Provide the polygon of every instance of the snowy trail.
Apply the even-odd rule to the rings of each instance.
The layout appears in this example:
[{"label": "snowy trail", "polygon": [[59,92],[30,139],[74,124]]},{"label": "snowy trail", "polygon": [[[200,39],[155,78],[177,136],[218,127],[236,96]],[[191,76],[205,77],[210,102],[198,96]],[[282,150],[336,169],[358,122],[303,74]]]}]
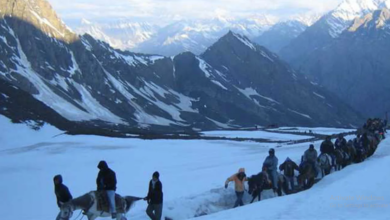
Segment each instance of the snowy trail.
[{"label": "snowy trail", "polygon": [[[235,198],[233,184],[227,189],[223,188],[224,181],[241,167],[245,167],[248,176],[259,172],[270,147],[276,147],[277,144],[246,142],[191,140],[149,140],[110,138],[91,136],[70,136],[64,135],[52,137],[62,132],[50,127],[38,133],[28,130],[15,135],[1,134],[0,139],[7,140],[0,150],[0,193],[2,197],[0,204],[1,210],[8,210],[2,214],[2,219],[11,220],[27,219],[32,220],[53,220],[58,213],[52,181],[53,175],[62,174],[65,182],[75,197],[95,189],[95,180],[98,170],[96,166],[103,158],[117,174],[118,182],[118,194],[145,197],[152,173],[156,170],[160,171],[164,194],[164,214],[176,220],[190,218],[207,213],[216,213],[200,218],[211,219],[247,219],[311,219],[317,212],[321,214],[332,211],[325,207],[329,201],[329,193],[342,191],[352,194],[361,189],[362,195],[378,195],[378,189],[386,189],[390,179],[386,176],[378,176],[378,172],[372,172],[379,167],[389,167],[389,152],[385,150],[390,143],[386,142],[370,160],[361,164],[351,166],[327,177],[308,191],[293,195],[265,200],[259,203],[232,210],[222,211],[232,206]],[[287,156],[298,162],[309,143],[302,144],[284,145],[276,149],[276,155],[279,159],[279,163],[283,162]],[[139,201],[128,215],[129,219],[142,220],[148,219],[145,213],[146,205],[145,201]],[[0,120],[2,126],[8,131],[16,131],[15,127]],[[390,212],[381,209],[375,216],[382,217]],[[365,216],[375,213],[367,208]],[[386,199],[390,199],[390,192],[384,191],[383,196],[389,195]],[[303,210],[310,209],[307,217]],[[317,216],[316,219],[330,219],[325,217]],[[320,141],[314,143],[318,150]],[[8,138],[18,136],[17,140]],[[366,189],[373,184],[373,189]],[[268,210],[261,213],[257,210]],[[342,210],[336,212],[345,214]],[[248,203],[249,196],[245,195]],[[337,218],[336,213],[331,216]]]}]

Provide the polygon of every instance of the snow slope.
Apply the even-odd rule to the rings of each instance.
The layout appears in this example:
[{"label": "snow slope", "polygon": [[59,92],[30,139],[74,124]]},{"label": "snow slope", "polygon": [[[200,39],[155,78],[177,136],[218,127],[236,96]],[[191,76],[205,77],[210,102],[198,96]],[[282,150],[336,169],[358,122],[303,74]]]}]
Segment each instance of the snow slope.
[{"label": "snow slope", "polygon": [[[96,167],[99,161],[103,159],[116,171],[118,182],[118,193],[124,195],[145,196],[152,173],[157,170],[160,172],[164,191],[164,214],[174,219],[189,219],[197,215],[215,213],[201,218],[208,219],[311,219],[346,219],[346,214],[356,219],[383,219],[390,214],[389,209],[378,208],[353,209],[328,207],[334,203],[330,196],[381,196],[385,198],[379,203],[390,203],[390,192],[378,190],[389,186],[389,177],[374,172],[390,165],[389,141],[385,141],[373,158],[362,164],[351,166],[342,171],[327,177],[310,190],[299,194],[266,200],[234,210],[222,211],[233,206],[235,196],[232,184],[226,191],[223,187],[225,179],[241,167],[245,167],[248,175],[259,172],[269,148],[277,145],[248,142],[214,141],[157,140],[123,139],[92,136],[71,136],[63,135],[52,137],[59,131],[51,128],[38,133],[32,131],[21,132],[20,125],[13,125],[5,120],[0,120],[2,131],[0,137],[4,144],[0,152],[0,193],[2,197],[0,204],[1,210],[8,210],[2,213],[2,219],[53,220],[58,213],[52,181],[53,175],[62,174],[65,182],[75,197],[95,189],[95,180],[98,171]],[[310,143],[291,145],[283,145],[275,150],[280,163],[288,156],[297,162]],[[128,215],[128,219],[143,220],[148,219],[145,213],[146,203],[140,200]],[[32,140],[22,146],[17,139]],[[10,136],[10,132],[18,134],[17,138]],[[318,149],[320,142],[316,142],[314,146]],[[372,200],[363,204],[375,204]],[[270,197],[270,193],[266,191],[265,196]],[[247,204],[249,197],[245,195]],[[75,211],[74,218],[79,214]]]},{"label": "snow slope", "polygon": [[30,128],[24,124],[12,124],[10,127],[10,120],[2,115],[0,115],[0,130],[3,132],[0,132],[0,150],[2,150],[20,147],[31,145],[40,142],[50,139],[55,136],[63,133],[64,132],[52,126],[46,124],[38,131],[34,130]]}]

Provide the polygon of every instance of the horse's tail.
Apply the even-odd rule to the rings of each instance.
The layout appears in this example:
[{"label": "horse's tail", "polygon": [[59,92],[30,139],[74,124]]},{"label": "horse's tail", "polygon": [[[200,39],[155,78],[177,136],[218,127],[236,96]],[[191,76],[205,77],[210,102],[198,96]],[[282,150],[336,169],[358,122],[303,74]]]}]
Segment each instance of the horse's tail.
[{"label": "horse's tail", "polygon": [[124,198],[126,202],[126,214],[130,209],[133,205],[134,205],[136,201],[142,200],[142,198],[138,197],[129,196],[125,196]]}]

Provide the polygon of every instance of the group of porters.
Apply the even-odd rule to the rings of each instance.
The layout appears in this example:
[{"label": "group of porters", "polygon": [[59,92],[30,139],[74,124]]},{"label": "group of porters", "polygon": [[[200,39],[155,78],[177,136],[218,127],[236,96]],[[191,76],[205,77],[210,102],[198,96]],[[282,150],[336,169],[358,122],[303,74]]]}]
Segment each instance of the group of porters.
[{"label": "group of porters", "polygon": [[[247,178],[243,167],[239,171],[227,179],[225,183],[225,188],[228,188],[228,183],[233,181],[235,184],[235,190],[237,198],[234,207],[240,206],[244,205],[243,200],[245,189],[245,182],[248,182],[249,187],[248,192],[252,197],[251,204],[257,197],[260,202],[262,191],[271,189],[280,196],[297,192],[309,188],[319,179],[330,173],[332,168],[337,171],[352,163],[357,163],[363,161],[374,153],[380,141],[385,137],[387,121],[378,119],[369,119],[365,125],[360,129],[358,129],[356,138],[347,142],[341,133],[333,143],[331,140],[331,136],[327,136],[320,146],[321,155],[317,156],[317,152],[312,143],[302,156],[301,162],[299,166],[288,157],[279,167],[283,174],[277,171],[278,165],[278,159],[275,155],[275,150],[271,149],[263,164],[262,171],[256,175]],[[129,211],[134,202],[142,199],[147,201],[148,205],[146,212],[150,219],[155,220],[160,220],[162,215],[163,205],[163,199],[162,184],[159,177],[159,172],[154,172],[149,183],[149,190],[147,196],[144,198],[129,196],[122,197],[115,193],[117,181],[115,172],[109,168],[105,161],[100,161],[98,165],[99,171],[96,181],[97,186],[97,190],[93,191],[74,199],[69,190],[63,183],[62,175],[56,175],[54,178],[55,192],[57,199],[57,204],[61,211],[55,220],[70,220],[75,210],[82,210],[82,213],[87,216],[88,220],[93,220],[99,217],[110,217],[117,220],[126,220],[125,214]],[[298,186],[295,183],[295,169],[299,172],[297,179]]]}]

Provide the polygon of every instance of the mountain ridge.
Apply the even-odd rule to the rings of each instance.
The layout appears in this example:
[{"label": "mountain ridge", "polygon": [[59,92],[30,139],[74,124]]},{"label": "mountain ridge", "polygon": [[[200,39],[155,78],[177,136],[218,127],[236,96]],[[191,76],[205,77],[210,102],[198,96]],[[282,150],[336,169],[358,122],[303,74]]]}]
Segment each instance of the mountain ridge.
[{"label": "mountain ridge", "polygon": [[[290,125],[302,123],[304,125],[326,124],[330,125],[341,124],[355,124],[361,117],[348,106],[335,102],[332,94],[325,94],[321,99],[314,93],[323,94],[322,89],[307,86],[311,83],[292,71],[287,74],[298,82],[294,84],[297,88],[304,88],[306,95],[312,103],[286,101],[282,107],[271,107],[279,103],[273,97],[258,93],[258,88],[251,88],[249,84],[244,87],[240,86],[243,82],[233,78],[238,73],[245,73],[246,77],[259,80],[258,74],[275,75],[284,75],[288,67],[274,54],[250,42],[248,38],[230,32],[217,42],[224,42],[227,38],[235,47],[227,45],[219,49],[230,51],[235,56],[227,57],[226,63],[236,63],[234,72],[222,69],[221,60],[211,54],[220,51],[214,47],[200,57],[188,52],[172,57],[132,53],[128,51],[115,50],[105,43],[86,35],[71,43],[62,42],[32,24],[21,21],[14,17],[4,16],[0,26],[0,35],[5,37],[0,40],[0,46],[5,52],[0,57],[0,78],[26,91],[69,120],[77,122],[90,121],[90,126],[111,127],[115,126],[155,130],[171,129],[169,130],[191,129],[189,130],[229,128],[275,123]],[[268,68],[259,72],[244,66],[249,64],[253,69],[258,61],[264,62]],[[271,85],[263,84],[267,86],[280,86],[279,81],[274,80]],[[312,109],[312,105],[318,105],[322,111]],[[332,116],[326,120],[322,114]],[[299,97],[303,97],[302,93],[294,92]],[[310,109],[310,116],[306,113],[306,109]],[[329,107],[328,104],[335,107],[338,111]],[[342,114],[348,113],[347,117]]]}]

